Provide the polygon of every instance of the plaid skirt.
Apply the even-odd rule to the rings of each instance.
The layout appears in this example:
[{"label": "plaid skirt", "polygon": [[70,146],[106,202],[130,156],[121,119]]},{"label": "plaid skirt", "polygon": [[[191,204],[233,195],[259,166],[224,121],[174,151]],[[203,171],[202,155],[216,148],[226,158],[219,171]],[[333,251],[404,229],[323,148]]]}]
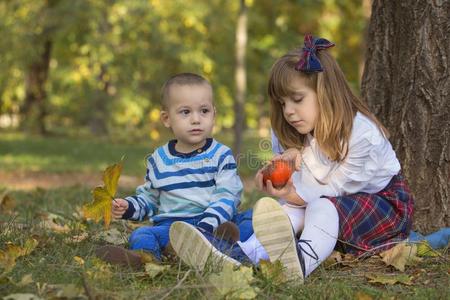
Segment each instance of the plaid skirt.
[{"label": "plaid skirt", "polygon": [[360,193],[336,197],[326,197],[335,204],[339,215],[339,237],[337,245],[337,250],[356,255],[362,255],[366,253],[369,255],[381,252],[395,246],[395,242],[403,240],[407,238],[412,225],[413,203],[413,198],[403,176],[400,174],[394,176],[386,188],[376,194]]}]

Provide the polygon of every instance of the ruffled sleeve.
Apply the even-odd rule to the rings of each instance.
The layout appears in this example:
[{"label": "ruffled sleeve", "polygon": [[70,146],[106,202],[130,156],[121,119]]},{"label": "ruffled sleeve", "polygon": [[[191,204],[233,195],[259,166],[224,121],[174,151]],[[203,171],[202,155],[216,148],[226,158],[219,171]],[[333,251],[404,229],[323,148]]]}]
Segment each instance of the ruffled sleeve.
[{"label": "ruffled sleeve", "polygon": [[272,146],[272,150],[274,154],[281,154],[285,151],[284,150],[275,134],[274,133],[272,129],[271,132],[271,136]]}]

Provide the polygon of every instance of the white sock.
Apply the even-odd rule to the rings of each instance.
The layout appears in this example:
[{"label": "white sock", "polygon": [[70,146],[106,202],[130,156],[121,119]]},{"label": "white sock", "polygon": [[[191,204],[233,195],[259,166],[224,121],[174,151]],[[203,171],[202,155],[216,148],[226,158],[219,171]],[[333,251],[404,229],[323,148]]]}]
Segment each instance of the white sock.
[{"label": "white sock", "polygon": [[302,231],[304,227],[305,211],[305,207],[307,206],[297,206],[286,203],[282,205],[283,209],[289,217],[292,226],[296,235],[301,231]]},{"label": "white sock", "polygon": [[[243,251],[249,258],[254,264],[258,264],[260,260],[269,260],[269,256],[262,245],[256,237],[254,233],[251,237],[244,242],[237,242]],[[303,207],[287,204],[282,205],[282,206],[287,215],[288,215],[294,230],[296,234],[303,229],[304,223],[305,207]]]},{"label": "white sock", "polygon": [[333,203],[329,200],[325,198],[320,198],[308,203],[305,213],[305,225],[299,240],[310,240],[309,244],[317,255],[319,259],[317,260],[311,257],[307,253],[314,254],[308,246],[304,243],[300,243],[303,249],[302,254],[305,264],[305,277],[309,275],[322,262],[331,254],[337,241],[339,226],[339,217],[336,209]]},{"label": "white sock", "polygon": [[257,265],[261,259],[264,260],[269,260],[269,257],[267,253],[260,242],[257,239],[255,234],[254,233],[250,236],[251,237],[244,242],[242,242],[238,241],[237,243],[252,262],[253,264]]}]

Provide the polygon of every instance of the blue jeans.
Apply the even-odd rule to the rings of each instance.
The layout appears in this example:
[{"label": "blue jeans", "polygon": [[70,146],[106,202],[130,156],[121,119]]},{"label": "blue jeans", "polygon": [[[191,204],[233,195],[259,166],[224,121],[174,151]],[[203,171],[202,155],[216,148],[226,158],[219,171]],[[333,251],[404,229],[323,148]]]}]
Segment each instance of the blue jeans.
[{"label": "blue jeans", "polygon": [[[201,215],[196,217],[186,218],[170,218],[157,222],[152,226],[144,226],[139,228],[132,232],[129,239],[130,249],[133,250],[143,250],[152,253],[157,259],[161,260],[162,252],[169,243],[169,233],[171,224],[177,221],[183,221],[190,224],[195,225],[202,219]],[[247,240],[253,233],[253,229],[251,224],[252,210],[248,210],[237,214],[232,221],[240,228],[240,240],[243,241]]]}]

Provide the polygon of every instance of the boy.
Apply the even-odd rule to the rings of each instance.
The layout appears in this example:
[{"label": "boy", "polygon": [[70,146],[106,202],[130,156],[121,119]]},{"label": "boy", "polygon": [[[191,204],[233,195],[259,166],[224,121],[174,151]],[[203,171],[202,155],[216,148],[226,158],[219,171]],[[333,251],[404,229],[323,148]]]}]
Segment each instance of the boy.
[{"label": "boy", "polygon": [[[147,173],[144,184],[136,188],[136,195],[114,199],[112,210],[113,217],[141,221],[148,216],[155,226],[147,226],[134,230],[129,239],[130,249],[150,252],[156,260],[161,260],[162,251],[169,245],[169,228],[174,221],[183,221],[199,228],[206,233],[215,233],[220,225],[232,220],[235,217],[243,186],[237,172],[237,167],[230,149],[211,138],[215,117],[215,108],[213,104],[213,92],[210,83],[201,76],[190,73],[181,73],[170,78],[164,85],[162,91],[162,109],[160,117],[165,127],[170,128],[175,138],[157,149],[147,159]],[[136,252],[113,246],[104,246],[96,251],[98,256],[112,263],[126,264],[136,267],[142,265],[140,255]]]}]

